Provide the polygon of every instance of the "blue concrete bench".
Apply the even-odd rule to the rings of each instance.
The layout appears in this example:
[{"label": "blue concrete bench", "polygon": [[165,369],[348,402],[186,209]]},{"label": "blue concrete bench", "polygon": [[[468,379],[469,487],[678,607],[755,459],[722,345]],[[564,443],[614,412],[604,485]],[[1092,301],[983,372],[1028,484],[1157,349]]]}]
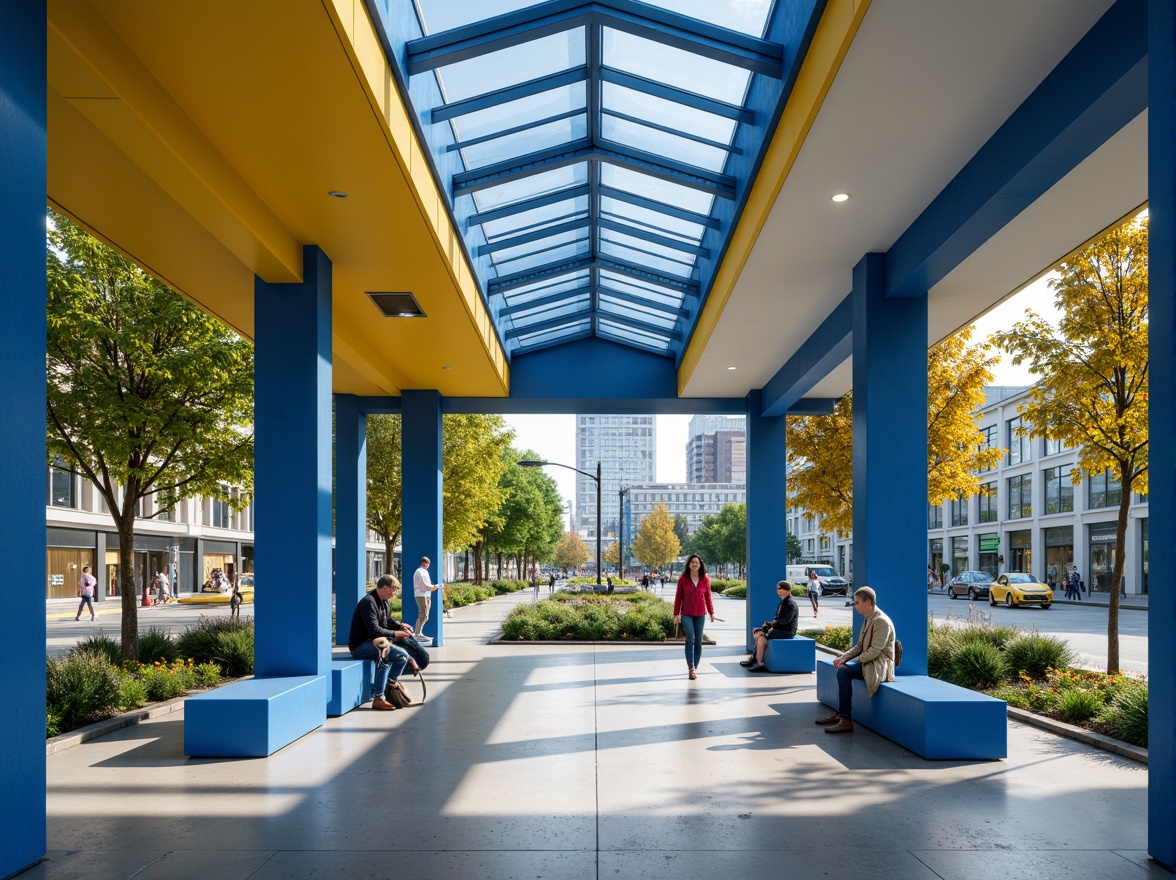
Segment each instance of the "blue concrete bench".
[{"label": "blue concrete bench", "polygon": [[[853,720],[928,759],[997,759],[1007,757],[1007,704],[1001,700],[926,676],[899,674],[896,682],[883,682],[873,697],[868,697],[864,681],[853,681]],[[830,659],[821,658],[816,663],[818,700],[836,710],[838,702],[836,672]]]},{"label": "blue concrete bench", "polygon": [[348,654],[346,656],[334,655],[331,664],[331,697],[326,710],[328,716],[337,717],[351,711],[371,698],[371,685],[375,670],[375,661],[355,659]]},{"label": "blue concrete bench", "polygon": [[764,654],[764,663],[770,673],[810,673],[814,671],[815,659],[815,643],[813,639],[801,636],[796,636],[791,639],[768,639]]},{"label": "blue concrete bench", "polygon": [[184,738],[184,754],[195,757],[266,757],[325,723],[327,683],[326,675],[253,679],[237,682],[190,697],[185,701]]}]

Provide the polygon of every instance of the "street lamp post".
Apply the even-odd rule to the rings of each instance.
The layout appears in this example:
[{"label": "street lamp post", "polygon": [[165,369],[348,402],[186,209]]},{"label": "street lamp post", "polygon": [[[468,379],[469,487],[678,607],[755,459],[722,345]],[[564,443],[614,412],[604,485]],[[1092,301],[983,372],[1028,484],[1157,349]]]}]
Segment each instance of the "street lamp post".
[{"label": "street lamp post", "polygon": [[[625,544],[625,514],[624,501],[625,497],[629,492],[629,487],[618,489],[618,498],[619,502],[618,515],[618,539],[619,543],[618,554],[618,562],[621,579],[625,578],[626,563]],[[633,538],[630,533],[630,540]]]},{"label": "street lamp post", "polygon": [[521,460],[516,463],[521,467],[533,467],[556,466],[571,470],[595,480],[596,484],[596,580],[598,587],[602,582],[601,576],[602,568],[601,539],[602,512],[601,495],[601,462],[598,460],[595,474],[565,464],[543,460]]}]

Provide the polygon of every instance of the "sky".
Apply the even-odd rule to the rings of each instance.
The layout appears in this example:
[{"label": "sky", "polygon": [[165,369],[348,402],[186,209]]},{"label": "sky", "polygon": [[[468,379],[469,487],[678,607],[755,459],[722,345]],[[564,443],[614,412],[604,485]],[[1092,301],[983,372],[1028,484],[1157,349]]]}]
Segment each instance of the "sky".
[{"label": "sky", "polygon": [[[515,447],[521,451],[532,450],[540,459],[576,466],[574,435],[575,415],[505,415],[506,423],[516,431]],[[976,321],[973,344],[987,339],[994,331],[1007,328],[1024,317],[1025,310],[1031,308],[1052,322],[1057,316],[1046,276],[1023,289]],[[661,483],[685,481],[686,471],[685,449],[690,415],[658,415],[656,419],[657,459],[656,481]],[[1029,385],[1034,381],[1026,366],[1014,367],[1004,355],[994,371],[993,385]],[[564,499],[574,499],[576,473],[561,467],[549,467],[544,470],[555,480]]]}]

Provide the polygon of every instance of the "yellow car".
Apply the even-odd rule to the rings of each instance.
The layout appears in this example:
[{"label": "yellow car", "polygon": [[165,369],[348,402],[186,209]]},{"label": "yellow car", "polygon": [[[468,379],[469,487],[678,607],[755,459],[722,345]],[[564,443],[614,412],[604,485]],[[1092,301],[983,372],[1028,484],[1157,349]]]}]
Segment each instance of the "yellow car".
[{"label": "yellow car", "polygon": [[1045,609],[1049,608],[1053,601],[1053,594],[1047,585],[1038,581],[1031,574],[1019,572],[1010,572],[999,576],[989,587],[989,604],[994,606],[1003,601],[1009,608],[1030,604],[1036,604]]}]

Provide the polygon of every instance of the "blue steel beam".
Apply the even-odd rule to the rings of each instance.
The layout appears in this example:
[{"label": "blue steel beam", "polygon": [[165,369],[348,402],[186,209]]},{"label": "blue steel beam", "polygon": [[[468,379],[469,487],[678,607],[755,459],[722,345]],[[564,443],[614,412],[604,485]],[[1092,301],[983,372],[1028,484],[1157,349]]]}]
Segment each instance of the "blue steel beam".
[{"label": "blue steel beam", "polygon": [[608,82],[735,121],[750,124],[755,122],[755,112],[745,107],[734,105],[636,75],[605,66],[600,69],[600,78],[604,81]]},{"label": "blue steel beam", "polygon": [[593,309],[529,324],[516,325],[505,334],[507,340],[517,339],[519,337],[547,331],[575,324],[584,320],[594,314]]},{"label": "blue steel beam", "polygon": [[598,314],[602,320],[610,320],[612,323],[643,332],[649,335],[655,336],[669,340],[677,340],[681,338],[681,333],[671,327],[663,327],[637,319],[612,313],[604,309],[598,309]]},{"label": "blue steel beam", "polygon": [[541,280],[585,269],[606,269],[689,296],[699,296],[699,286],[697,281],[658,273],[620,259],[599,256],[579,258],[501,277],[490,282],[488,286],[488,296],[531,284]]},{"label": "blue steel beam", "polygon": [[715,148],[731,154],[740,154],[743,150],[726,142],[717,141],[707,138],[676,128],[656,123],[648,120],[606,108],[601,111],[603,115],[629,122],[683,139]]},{"label": "blue steel beam", "polygon": [[551,123],[584,115],[585,108],[577,108],[497,131],[477,137],[465,139],[447,144],[444,148],[445,152],[455,152],[467,147],[478,145],[511,135],[535,129]]},{"label": "blue steel beam", "polygon": [[629,0],[597,0],[589,3],[550,0],[550,2],[410,41],[406,46],[409,76],[528,42],[540,37],[587,25],[605,26],[775,78],[782,76],[782,46],[672,12]]},{"label": "blue steel beam", "polygon": [[590,220],[586,217],[544,227],[505,238],[499,238],[492,242],[479,246],[476,251],[479,256],[494,253],[568,232],[576,231],[589,227]]},{"label": "blue steel beam", "polygon": [[683,318],[690,316],[691,312],[686,308],[643,298],[635,294],[621,291],[598,282],[596,288],[598,295],[602,297],[616,300],[644,308]]},{"label": "blue steel beam", "polygon": [[601,218],[595,222],[598,228],[605,229],[631,236],[660,246],[696,256],[706,257],[710,255],[710,251],[696,244],[668,236],[662,235],[624,223],[605,218]]},{"label": "blue steel beam", "polygon": [[900,237],[887,253],[887,296],[918,297],[931,288],[1148,106],[1146,0],[1118,0],[1056,67]]},{"label": "blue steel beam", "polygon": [[516,202],[491,210],[470,215],[466,222],[467,227],[506,218],[513,215],[531,210],[590,195],[592,189],[586,184],[582,184]]},{"label": "blue steel beam", "polygon": [[562,291],[521,303],[509,305],[499,310],[498,314],[501,319],[556,304],[563,304],[588,295],[589,291],[586,286],[569,291]]},{"label": "blue steel beam", "polygon": [[676,219],[699,224],[708,228],[717,229],[720,225],[718,219],[709,215],[705,215],[643,197],[629,192],[604,185],[600,185],[597,189],[598,196],[613,198],[620,201],[667,215]]},{"label": "blue steel beam", "polygon": [[841,302],[764,387],[762,396],[763,416],[777,416],[785,413],[834,368],[845,361],[852,353],[853,305],[850,293]]},{"label": "blue steel beam", "polygon": [[589,77],[588,68],[581,66],[534,79],[515,85],[449,103],[433,108],[430,112],[430,123],[437,124],[464,115],[480,111],[512,101],[587,80]]}]

